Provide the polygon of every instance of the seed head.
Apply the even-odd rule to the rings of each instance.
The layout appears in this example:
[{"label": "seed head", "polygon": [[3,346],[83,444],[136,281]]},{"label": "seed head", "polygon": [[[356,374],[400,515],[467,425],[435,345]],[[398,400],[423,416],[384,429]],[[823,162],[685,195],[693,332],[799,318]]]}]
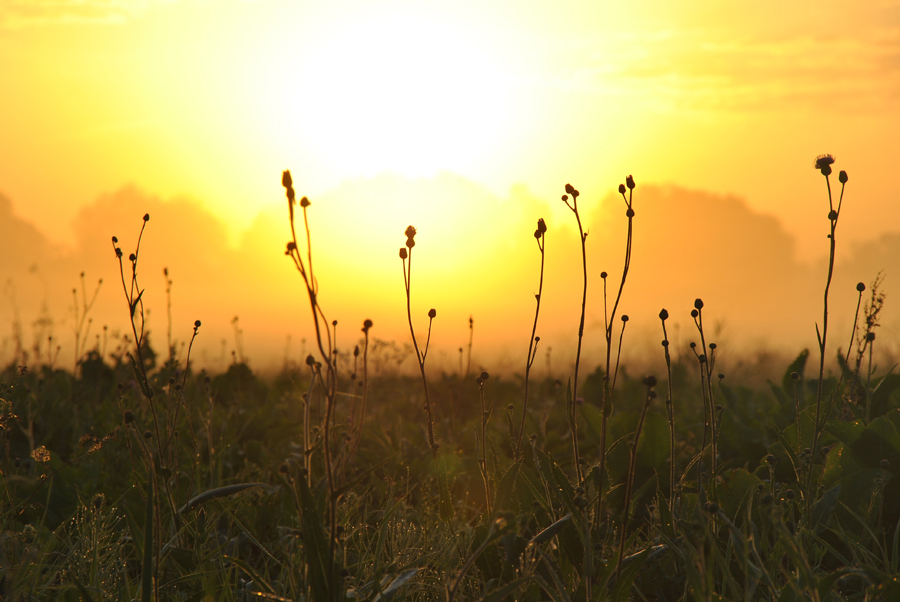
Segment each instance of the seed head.
[{"label": "seed head", "polygon": [[704,305],[701,299],[697,298],[699,299],[695,299],[694,304],[695,309],[700,310],[702,309]]},{"label": "seed head", "polygon": [[486,381],[489,378],[489,374],[485,371],[483,371],[480,376],[481,376],[482,380]]},{"label": "seed head", "polygon": [[668,319],[669,315],[666,309],[662,309],[659,313],[659,318],[664,321],[664,320]]},{"label": "seed head", "polygon": [[201,325],[201,321],[199,320],[195,320],[194,325],[195,328],[199,328]]},{"label": "seed head", "polygon": [[606,279],[608,275],[606,271],[602,271],[600,275],[601,279]]},{"label": "seed head", "polygon": [[859,282],[856,287],[856,290],[859,292],[864,292],[866,289],[866,287],[864,283],[863,282]]},{"label": "seed head", "polygon": [[699,312],[695,309],[691,310],[690,314],[692,318],[696,318],[699,316]]},{"label": "seed head", "polygon": [[133,253],[132,252],[129,256],[129,260],[133,262],[136,261],[137,258],[135,254]]},{"label": "seed head", "polygon": [[[300,206],[303,208],[310,207],[311,203],[308,198],[305,196],[301,198],[300,202]],[[291,193],[293,194],[293,189],[291,189]]]},{"label": "seed head", "polygon": [[112,241],[114,244],[119,242],[116,236],[112,236]]},{"label": "seed head", "polygon": [[566,193],[570,195],[574,198],[577,198],[580,194],[578,190],[573,187],[572,185],[567,183],[565,187]]},{"label": "seed head", "polygon": [[633,218],[635,214],[634,210],[630,207],[626,210],[626,216],[629,218]]},{"label": "seed head", "polygon": [[[360,353],[359,347],[360,346],[356,345],[353,353],[354,357],[358,357]],[[355,377],[355,374],[354,375]]]},{"label": "seed head", "polygon": [[717,344],[715,343],[711,343],[710,342],[709,347],[711,350],[715,350],[717,348]]},{"label": "seed head", "polygon": [[824,154],[817,156],[814,165],[815,168],[820,170],[824,175],[829,175],[832,171],[830,166],[835,162],[834,156],[830,154]]},{"label": "seed head", "polygon": [[282,183],[283,187],[288,188],[292,186],[292,178],[289,170],[284,170],[282,177]]},{"label": "seed head", "polygon": [[635,187],[635,183],[633,178],[631,174],[626,177],[626,184],[628,188],[628,189],[633,190]]},{"label": "seed head", "polygon": [[407,249],[405,247],[401,247],[399,250],[399,254],[400,258],[404,260],[407,259],[408,255]]},{"label": "seed head", "polygon": [[306,365],[310,366],[311,367],[315,365],[316,361],[314,357],[310,354],[311,355],[308,355],[305,361]]},{"label": "seed head", "polygon": [[831,210],[828,215],[828,220],[833,221],[837,220],[838,216],[838,215],[837,211],[833,210]]},{"label": "seed head", "polygon": [[620,184],[618,187],[618,191],[620,194],[624,194],[626,191],[626,187],[624,184]]},{"label": "seed head", "polygon": [[149,213],[146,213],[143,217],[143,221],[146,222],[148,222],[150,218]]},{"label": "seed head", "polygon": [[371,319],[366,319],[364,322],[362,331],[364,332],[368,332],[368,331],[373,325],[373,323]]},{"label": "seed head", "polygon": [[433,309],[430,309],[428,313],[428,317],[433,320],[436,316],[436,309],[432,308]]},{"label": "seed head", "polygon": [[865,337],[866,341],[871,342],[875,340],[875,333],[873,332],[867,332]]},{"label": "seed head", "polygon": [[542,234],[546,232],[547,228],[545,222],[543,218],[539,218],[537,222],[537,230]]},{"label": "seed head", "polygon": [[846,171],[843,170],[839,172],[839,180],[841,184],[846,184],[848,180],[848,175]]},{"label": "seed head", "polygon": [[410,239],[414,238],[416,234],[417,233],[416,228],[411,225],[407,227],[405,231],[405,235]]},{"label": "seed head", "polygon": [[621,320],[623,323],[629,321],[629,316],[624,314],[621,316]]}]

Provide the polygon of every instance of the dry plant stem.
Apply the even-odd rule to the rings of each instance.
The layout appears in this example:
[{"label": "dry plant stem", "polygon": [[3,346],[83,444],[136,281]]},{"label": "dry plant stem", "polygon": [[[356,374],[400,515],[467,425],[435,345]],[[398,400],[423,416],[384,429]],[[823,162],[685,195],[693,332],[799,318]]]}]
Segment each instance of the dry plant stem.
[{"label": "dry plant stem", "polygon": [[182,377],[181,387],[178,401],[176,404],[174,415],[170,430],[167,434],[167,438],[163,455],[166,456],[168,452],[170,444],[174,436],[176,430],[179,408],[185,403],[184,398],[184,389],[190,365],[190,357],[193,343],[197,336],[200,325],[199,320],[195,322],[193,333],[188,348],[184,371]]},{"label": "dry plant stem", "polygon": [[[142,236],[149,220],[149,214],[145,214],[134,253],[128,257],[132,265],[132,274],[130,287],[126,284],[122,251],[116,245],[117,239],[113,236],[113,245],[119,262],[121,282],[130,310],[130,322],[135,342],[135,349],[138,360],[135,364],[140,372],[140,376],[146,385],[141,387],[143,393],[148,402],[153,417],[155,430],[158,443],[163,442],[160,433],[159,419],[156,409],[149,386],[145,362],[142,351],[145,321],[142,297],[143,293],[139,286],[137,276],[137,267]],[[138,311],[141,319],[140,334],[137,327],[135,316]],[[134,363],[134,357],[129,354]]]},{"label": "dry plant stem", "polygon": [[670,472],[669,483],[670,491],[669,508],[670,514],[674,512],[675,502],[675,423],[672,387],[673,389],[672,380],[671,359],[669,351],[669,343],[665,324],[665,320],[668,314],[664,309],[660,315],[664,337],[663,342],[667,373],[667,389],[666,406],[670,432]]},{"label": "dry plant stem", "polygon": [[98,297],[103,280],[99,280],[96,288],[90,300],[87,298],[85,278],[85,273],[81,272],[80,276],[81,292],[81,309],[79,309],[77,290],[73,289],[75,320],[75,341],[74,364],[73,376],[77,374],[77,369],[80,364],[90,329],[92,321],[87,319],[89,313]]},{"label": "dry plant stem", "polygon": [[407,312],[408,322],[415,351],[422,379],[425,398],[425,407],[427,418],[427,432],[429,445],[433,458],[437,459],[437,450],[435,446],[432,411],[428,391],[427,380],[424,366],[430,340],[431,328],[433,318],[429,316],[429,321],[428,338],[424,347],[424,351],[420,351],[415,334],[411,314],[411,272],[412,254],[413,248],[410,247],[408,251],[408,258],[403,258],[403,268],[405,289],[407,306]]},{"label": "dry plant stem", "polygon": [[835,248],[836,244],[835,237],[836,228],[840,212],[845,185],[842,183],[838,209],[834,211],[829,175],[825,174],[829,202],[830,218],[829,253],[829,265],[823,299],[823,320],[821,332],[816,328],[820,354],[820,362],[819,377],[817,385],[816,400],[815,427],[813,441],[812,454],[814,459],[817,453],[819,438],[824,425],[820,421],[824,382],[824,368],[827,338],[828,316],[828,305],[830,286],[832,281],[835,259]]},{"label": "dry plant stem", "polygon": [[707,435],[709,429],[711,458],[710,467],[710,478],[714,483],[717,469],[717,440],[716,415],[711,387],[712,351],[708,349],[703,328],[702,315],[702,303],[699,299],[694,302],[698,313],[694,320],[700,335],[702,353],[699,358],[701,371],[701,384],[702,392],[707,409],[707,421],[704,427],[704,450]]},{"label": "dry plant stem", "polygon": [[541,303],[544,276],[545,256],[544,248],[545,242],[545,233],[541,231],[540,225],[544,220],[540,220],[538,229],[535,233],[540,233],[540,237],[536,239],[541,255],[539,286],[538,292],[535,296],[536,302],[535,314],[531,336],[529,342],[528,355],[526,359],[526,366],[524,382],[524,396],[521,422],[516,440],[516,444],[514,458],[518,460],[521,454],[521,445],[525,424],[529,392],[529,384],[530,372],[536,357],[537,349],[537,344],[539,340],[536,335]]},{"label": "dry plant stem", "polygon": [[586,308],[586,297],[588,281],[588,275],[586,261],[586,247],[585,243],[587,235],[584,231],[577,204],[578,193],[572,187],[567,185],[567,192],[572,195],[572,204],[568,203],[568,198],[564,195],[563,200],[575,216],[578,226],[581,248],[583,280],[582,303],[578,333],[578,338],[571,399],[567,401],[568,405],[567,410],[570,427],[574,462],[577,482],[581,482],[583,478],[578,441],[576,407],[580,361],[583,339]]},{"label": "dry plant stem", "polygon": [[371,326],[371,321],[366,319],[362,331],[364,335],[363,362],[363,392],[360,412],[355,436],[348,459],[348,464],[355,455],[361,440],[366,412],[368,392],[368,380],[367,369],[368,363],[367,358],[369,342],[369,329]]},{"label": "dry plant stem", "polygon": [[485,494],[486,506],[488,515],[492,515],[492,499],[486,461],[486,428],[489,417],[489,412],[485,406],[485,383],[483,379],[479,379],[479,390],[482,416],[481,421],[481,457],[480,466],[483,479]]},{"label": "dry plant stem", "polygon": [[[611,355],[612,347],[612,327],[630,267],[633,236],[633,224],[634,212],[632,207],[634,183],[630,175],[627,180],[629,184],[628,199],[625,198],[624,188],[621,184],[619,190],[627,205],[626,216],[628,221],[625,258],[622,277],[611,314],[607,316],[606,307],[606,281],[604,277],[604,308],[606,355],[601,420],[599,474],[597,510],[597,518],[599,522],[603,495],[602,485],[605,475],[607,448],[608,419],[612,412],[612,398],[614,391],[614,379],[610,380]],[[622,337],[624,333],[624,322],[619,344],[619,355],[621,351]],[[618,366],[618,356],[616,365]]]},{"label": "dry plant stem", "polygon": [[472,316],[470,314],[469,321],[469,337],[465,377],[463,378],[467,378],[470,373],[473,342],[474,332],[474,321]]},{"label": "dry plant stem", "polygon": [[627,474],[623,513],[623,522],[621,530],[616,571],[616,580],[620,575],[625,545],[627,538],[627,532],[630,515],[629,511],[634,482],[634,476],[636,469],[637,450],[640,436],[648,409],[652,400],[655,396],[652,384],[648,384],[648,389],[646,398],[643,406],[635,433],[630,452],[630,456],[629,469]]},{"label": "dry plant stem", "polygon": [[336,510],[337,498],[332,465],[330,431],[336,396],[336,373],[333,357],[333,347],[331,333],[327,319],[317,299],[318,287],[314,274],[311,246],[311,239],[307,209],[310,204],[306,196],[301,199],[300,204],[303,214],[304,227],[306,236],[306,254],[307,262],[305,266],[299,251],[294,220],[294,210],[295,196],[290,173],[285,171],[282,178],[282,183],[285,188],[288,202],[292,240],[288,245],[287,250],[305,283],[313,316],[317,346],[327,370],[323,382],[326,398],[325,418],[323,427],[325,468],[329,497],[329,561],[333,562],[335,551]]}]

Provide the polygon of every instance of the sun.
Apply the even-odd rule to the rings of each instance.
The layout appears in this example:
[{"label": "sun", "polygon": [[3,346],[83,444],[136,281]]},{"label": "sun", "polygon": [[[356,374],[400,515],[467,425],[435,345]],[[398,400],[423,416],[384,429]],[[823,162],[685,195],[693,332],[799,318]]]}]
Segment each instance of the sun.
[{"label": "sun", "polygon": [[283,100],[275,118],[290,129],[303,145],[314,150],[318,159],[329,163],[330,168],[346,177],[367,176],[390,170],[411,177],[428,176],[440,171],[463,172],[495,153],[506,134],[513,111],[508,70],[485,36],[449,20],[419,15],[398,14],[342,22],[320,32],[314,43],[304,44],[305,51],[299,56],[282,56],[277,70],[281,78]]}]

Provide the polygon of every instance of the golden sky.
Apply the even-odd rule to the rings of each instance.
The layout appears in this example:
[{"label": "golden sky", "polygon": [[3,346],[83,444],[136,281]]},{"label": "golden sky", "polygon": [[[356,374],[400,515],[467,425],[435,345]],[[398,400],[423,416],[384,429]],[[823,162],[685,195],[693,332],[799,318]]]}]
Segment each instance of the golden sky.
[{"label": "golden sky", "polygon": [[[816,155],[829,151],[850,174],[847,208],[841,219],[841,258],[850,265],[868,252],[874,263],[847,279],[870,281],[879,259],[889,278],[899,259],[863,249],[900,231],[900,180],[895,162],[900,138],[900,2],[746,2],[691,0],[676,2],[399,2],[240,0],[0,0],[0,190],[11,202],[11,217],[33,224],[57,258],[43,286],[8,265],[2,275],[24,300],[32,288],[51,298],[60,332],[70,331],[71,316],[53,286],[69,291],[82,269],[112,270],[108,236],[132,234],[149,204],[178,223],[190,207],[191,227],[151,220],[147,270],[195,271],[211,246],[245,264],[229,273],[254,283],[231,282],[228,297],[203,298],[199,289],[178,301],[185,320],[215,314],[210,355],[231,327],[225,317],[240,313],[246,336],[267,358],[282,355],[286,333],[302,339],[309,312],[288,313],[285,299],[301,290],[279,254],[286,238],[281,170],[291,169],[298,194],[311,197],[316,240],[334,273],[321,276],[334,292],[332,307],[354,326],[367,316],[386,326],[379,336],[401,339],[402,278],[396,252],[407,224],[420,229],[420,314],[433,303],[448,321],[445,346],[452,352],[466,339],[466,317],[474,311],[483,336],[514,356],[527,332],[537,253],[530,235],[537,217],[548,218],[550,246],[575,252],[571,216],[558,199],[566,181],[581,189],[583,211],[596,221],[591,269],[619,270],[621,249],[606,246],[624,226],[612,192],[627,174],[635,174],[638,218],[644,190],[669,219],[656,236],[635,242],[649,260],[716,240],[727,246],[741,240],[753,253],[712,247],[688,268],[695,284],[682,292],[662,265],[635,266],[637,282],[651,288],[667,281],[674,306],[705,285],[716,295],[708,264],[717,256],[792,266],[813,273],[827,247],[824,184],[811,166]],[[762,339],[778,342],[779,328],[792,343],[815,329],[792,314]],[[579,309],[561,305],[547,328],[564,334]],[[708,212],[706,217],[664,211],[666,199]],[[635,290],[632,305],[655,316],[645,291]],[[769,218],[757,237],[742,238],[742,227]],[[110,271],[101,303],[118,304]],[[724,310],[737,337],[744,313]],[[15,248],[15,262],[32,266],[30,250]],[[747,295],[739,281],[722,303]],[[0,321],[9,324],[8,294],[0,306]],[[560,297],[578,288],[560,277]],[[207,246],[191,253],[189,241],[203,239]],[[559,276],[577,258],[560,258]],[[153,305],[159,321],[165,305]]]}]

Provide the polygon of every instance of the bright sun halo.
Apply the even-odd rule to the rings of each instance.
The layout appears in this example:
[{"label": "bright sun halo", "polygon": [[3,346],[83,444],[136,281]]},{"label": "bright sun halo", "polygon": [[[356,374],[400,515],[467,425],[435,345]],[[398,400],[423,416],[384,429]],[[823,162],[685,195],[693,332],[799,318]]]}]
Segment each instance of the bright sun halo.
[{"label": "bright sun halo", "polygon": [[502,67],[487,43],[470,32],[442,21],[404,16],[348,25],[332,32],[300,63],[298,76],[292,83],[291,97],[297,100],[290,112],[300,135],[344,175],[370,175],[387,169],[409,176],[424,176],[443,170],[465,169],[496,149],[495,145],[503,136],[510,105]]}]

